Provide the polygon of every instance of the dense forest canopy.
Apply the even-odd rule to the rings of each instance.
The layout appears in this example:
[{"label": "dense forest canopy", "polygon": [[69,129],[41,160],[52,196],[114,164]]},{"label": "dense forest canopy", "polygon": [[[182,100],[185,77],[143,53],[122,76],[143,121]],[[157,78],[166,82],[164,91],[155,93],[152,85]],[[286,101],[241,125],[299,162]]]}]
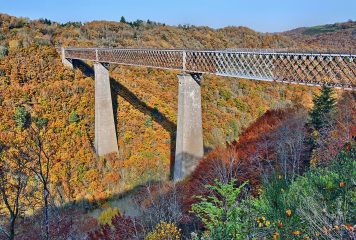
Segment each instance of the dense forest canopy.
[{"label": "dense forest canopy", "polygon": [[[175,141],[177,102],[177,72],[136,67],[110,66],[112,92],[120,152],[118,159],[112,156],[97,158],[93,152],[94,126],[94,77],[82,66],[73,71],[62,66],[58,50],[61,46],[100,47],[143,47],[212,49],[235,48],[289,48],[329,50],[346,50],[355,49],[355,22],[275,34],[259,33],[245,27],[229,27],[218,29],[186,25],[173,26],[147,21],[127,22],[124,17],[118,22],[94,21],[85,23],[71,22],[60,24],[47,19],[33,20],[0,14],[0,183],[2,196],[8,196],[8,201],[0,200],[1,228],[0,238],[16,235],[20,239],[34,239],[39,236],[52,236],[56,239],[86,239],[91,231],[93,239],[106,239],[104,234],[113,234],[120,239],[129,239],[133,236],[143,236],[157,228],[147,239],[163,239],[154,235],[162,230],[185,235],[190,231],[202,229],[201,222],[189,212],[195,200],[194,195],[208,194],[204,184],[214,184],[214,178],[218,178],[228,189],[228,179],[238,179],[231,185],[241,184],[247,179],[252,192],[256,196],[264,179],[273,174],[268,161],[255,162],[257,158],[265,160],[266,154],[277,159],[273,167],[283,172],[283,179],[296,178],[312,165],[317,166],[325,159],[332,162],[355,130],[340,119],[351,117],[339,109],[349,109],[354,98],[335,92],[331,93],[339,103],[332,114],[343,127],[330,123],[334,138],[327,137],[328,142],[322,142],[320,136],[329,136],[330,132],[321,127],[314,127],[307,120],[309,111],[316,103],[314,95],[318,95],[320,89],[311,87],[262,82],[205,75],[202,82],[202,94],[204,145],[208,157],[204,159],[190,179],[177,187],[167,183],[151,184],[169,179],[172,151]],[[137,192],[142,198],[137,200],[152,220],[127,218],[114,207],[125,202],[125,193]],[[219,166],[224,169],[232,158],[240,159],[232,165],[231,174],[222,176],[212,170]],[[298,167],[282,167],[287,155],[293,155]],[[182,209],[164,218],[167,204]],[[295,149],[287,153],[280,150],[285,147],[279,139],[292,142],[288,147]],[[22,223],[12,234],[8,219]],[[263,148],[266,139],[271,139],[272,144],[268,150]],[[318,116],[323,108],[322,103],[311,116]],[[335,130],[339,128],[350,131],[345,135]],[[152,207],[151,198],[158,201],[156,208]],[[152,188],[152,193],[137,187],[143,185],[146,190]],[[182,199],[177,200],[174,191],[178,192]],[[176,224],[168,226],[160,220]],[[301,135],[292,135],[293,129]],[[120,212],[131,208],[121,207]],[[99,216],[98,210],[106,209]],[[34,225],[32,219],[40,219]],[[287,135],[280,129],[289,130]],[[179,233],[177,225],[184,230]]]}]

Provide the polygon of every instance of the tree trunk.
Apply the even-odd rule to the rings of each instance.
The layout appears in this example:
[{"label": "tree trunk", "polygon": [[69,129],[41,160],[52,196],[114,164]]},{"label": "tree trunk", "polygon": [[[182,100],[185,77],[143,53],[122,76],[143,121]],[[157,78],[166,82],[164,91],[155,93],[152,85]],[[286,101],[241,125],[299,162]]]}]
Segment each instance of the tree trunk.
[{"label": "tree trunk", "polygon": [[16,217],[12,215],[11,214],[10,220],[10,224],[9,235],[9,239],[12,240],[15,238],[15,223]]},{"label": "tree trunk", "polygon": [[44,239],[48,240],[49,238],[49,223],[48,206],[48,197],[49,193],[45,184],[44,186],[43,192],[44,202],[44,213],[45,229],[45,234]]}]

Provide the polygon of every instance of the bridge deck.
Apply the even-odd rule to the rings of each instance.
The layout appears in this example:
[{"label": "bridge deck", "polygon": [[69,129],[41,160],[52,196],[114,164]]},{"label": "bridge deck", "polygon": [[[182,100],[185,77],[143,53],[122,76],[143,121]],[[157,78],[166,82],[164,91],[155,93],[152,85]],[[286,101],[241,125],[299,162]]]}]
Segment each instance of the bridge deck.
[{"label": "bridge deck", "polygon": [[356,55],[352,54],[332,53],[301,53],[278,51],[258,50],[183,50],[161,49],[130,49],[108,48],[64,48],[64,57],[68,59],[75,59],[118,64],[177,70],[196,73],[207,73],[217,75],[267,81],[273,81],[314,86],[327,85],[331,87],[352,90],[356,90]]}]

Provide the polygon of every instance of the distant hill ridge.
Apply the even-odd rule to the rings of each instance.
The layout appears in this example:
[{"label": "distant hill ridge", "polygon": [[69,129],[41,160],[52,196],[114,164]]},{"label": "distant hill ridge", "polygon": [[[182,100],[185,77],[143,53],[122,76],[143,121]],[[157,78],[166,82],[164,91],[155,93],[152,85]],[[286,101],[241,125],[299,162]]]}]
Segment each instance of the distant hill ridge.
[{"label": "distant hill ridge", "polygon": [[356,31],[356,21],[355,21],[349,20],[351,21],[346,22],[330,24],[321,25],[309,27],[302,27],[291,30],[284,32],[288,35],[297,34],[310,35],[314,35],[328,33],[337,32],[348,31],[352,30],[354,35],[356,34],[355,29]]},{"label": "distant hill ridge", "polygon": [[286,36],[290,38],[297,43],[302,45],[306,48],[314,48],[328,50],[328,49],[335,50],[341,50],[346,51],[355,52],[356,48],[356,21],[349,20],[348,22],[322,25],[310,27],[305,27],[299,28],[282,33],[282,35]]},{"label": "distant hill ridge", "polygon": [[106,47],[138,47],[161,48],[184,48],[205,49],[264,48],[283,48],[323,50],[345,50],[356,49],[356,22],[354,21],[316,26],[299,28],[281,33],[260,33],[246,27],[237,27],[233,26],[216,29],[208,27],[187,25],[169,26],[165,24],[148,21],[139,20],[132,22],[94,21],[84,23],[76,22],[70,22],[63,24],[56,23],[48,19],[30,20],[26,18],[19,18],[0,13],[0,24],[2,35],[7,35],[7,31],[16,30],[16,36],[12,32],[12,36],[28,45],[28,41],[39,41],[43,44],[46,43],[50,45],[63,46],[80,46],[87,47],[91,46]]}]

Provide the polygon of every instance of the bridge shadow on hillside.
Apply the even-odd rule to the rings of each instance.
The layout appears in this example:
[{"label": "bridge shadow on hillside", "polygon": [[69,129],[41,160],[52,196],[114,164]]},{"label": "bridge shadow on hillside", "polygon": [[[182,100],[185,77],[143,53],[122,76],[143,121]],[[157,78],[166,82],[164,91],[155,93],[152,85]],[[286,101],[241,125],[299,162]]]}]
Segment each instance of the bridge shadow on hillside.
[{"label": "bridge shadow on hillside", "polygon": [[[50,232],[51,239],[72,239],[73,234],[78,234],[78,229],[82,230],[84,225],[84,229],[83,234],[93,232],[99,228],[99,224],[92,220],[99,217],[106,207],[103,207],[103,203],[113,208],[120,208],[120,213],[130,217],[141,217],[141,211],[138,204],[141,204],[137,200],[137,198],[147,185],[157,184],[160,182],[148,182],[144,185],[140,185],[130,190],[120,193],[114,194],[109,197],[93,201],[83,198],[76,200],[72,200],[68,202],[63,202],[58,205],[51,201],[48,207]],[[16,235],[17,239],[34,239],[42,234],[42,227],[44,216],[43,207],[40,207],[31,214],[22,216],[17,219],[18,231]],[[4,235],[2,231],[0,231],[0,239],[7,239],[7,235]],[[86,223],[91,227],[89,228],[85,228]],[[71,238],[66,237],[71,235]]]},{"label": "bridge shadow on hillside", "polygon": [[[120,96],[128,102],[138,110],[146,115],[150,115],[153,120],[162,126],[170,135],[170,140],[171,144],[170,151],[170,177],[172,178],[173,174],[175,157],[176,137],[176,124],[170,120],[162,113],[155,108],[149,106],[144,102],[136,96],[136,95],[123,85],[113,78],[110,77],[111,92],[113,101],[113,110],[115,118],[115,124],[117,127],[118,105],[118,96]],[[94,79],[94,69],[89,65],[83,61],[79,60],[73,60],[73,64],[74,68],[80,69],[83,74]]]}]

